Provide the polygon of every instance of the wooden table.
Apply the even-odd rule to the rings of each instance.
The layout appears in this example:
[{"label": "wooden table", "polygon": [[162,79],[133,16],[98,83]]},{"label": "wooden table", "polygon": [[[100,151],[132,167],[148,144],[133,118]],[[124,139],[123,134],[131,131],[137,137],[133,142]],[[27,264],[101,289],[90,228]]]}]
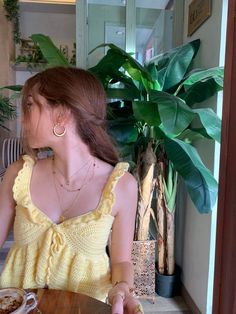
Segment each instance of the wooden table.
[{"label": "wooden table", "polygon": [[[58,290],[44,289],[38,289],[36,290],[29,290],[36,293],[38,300],[38,304],[37,308],[39,309],[42,314],[58,314],[56,313],[65,314],[111,314],[111,306],[96,299],[87,296],[82,294],[65,291]],[[40,312],[36,309],[30,312],[33,314],[37,314]]]}]

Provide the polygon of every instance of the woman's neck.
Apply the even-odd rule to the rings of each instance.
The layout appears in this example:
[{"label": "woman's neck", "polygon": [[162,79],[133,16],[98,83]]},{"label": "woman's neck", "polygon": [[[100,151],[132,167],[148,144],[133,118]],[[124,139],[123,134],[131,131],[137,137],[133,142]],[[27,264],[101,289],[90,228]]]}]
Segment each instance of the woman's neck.
[{"label": "woman's neck", "polygon": [[65,143],[59,145],[55,145],[55,147],[52,147],[54,154],[53,162],[56,169],[58,169],[61,174],[67,181],[74,175],[78,172],[78,174],[85,172],[90,163],[94,162],[94,156],[92,156],[87,145],[83,143],[80,139],[72,141],[62,141]]}]

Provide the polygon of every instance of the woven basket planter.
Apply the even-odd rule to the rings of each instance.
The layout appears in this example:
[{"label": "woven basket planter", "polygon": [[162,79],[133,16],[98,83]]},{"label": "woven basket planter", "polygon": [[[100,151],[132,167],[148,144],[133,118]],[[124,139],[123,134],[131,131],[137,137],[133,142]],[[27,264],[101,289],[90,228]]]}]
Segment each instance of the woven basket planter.
[{"label": "woven basket planter", "polygon": [[152,298],[155,294],[155,246],[156,240],[148,240],[146,241],[133,241],[132,258],[133,263],[134,267],[134,282],[135,294],[139,297],[148,297]]}]

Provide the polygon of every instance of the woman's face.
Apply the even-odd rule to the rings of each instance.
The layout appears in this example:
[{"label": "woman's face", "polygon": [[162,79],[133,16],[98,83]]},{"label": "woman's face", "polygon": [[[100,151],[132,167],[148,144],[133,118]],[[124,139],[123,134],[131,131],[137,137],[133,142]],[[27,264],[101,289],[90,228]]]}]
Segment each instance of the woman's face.
[{"label": "woman's face", "polygon": [[46,147],[50,146],[50,143],[53,138],[52,130],[54,125],[53,116],[53,111],[47,102],[47,101],[43,96],[37,95],[37,101],[42,105],[39,106],[30,94],[27,99],[27,103],[26,104],[28,112],[28,118],[26,124],[23,120],[24,132],[25,136],[27,140],[28,144],[31,148],[39,148]]}]

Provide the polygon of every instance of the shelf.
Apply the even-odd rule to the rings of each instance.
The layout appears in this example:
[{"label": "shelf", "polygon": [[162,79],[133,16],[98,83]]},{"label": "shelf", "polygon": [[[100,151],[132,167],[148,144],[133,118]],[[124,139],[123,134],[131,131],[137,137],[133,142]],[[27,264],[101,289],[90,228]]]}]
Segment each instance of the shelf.
[{"label": "shelf", "polygon": [[12,63],[11,66],[13,70],[18,71],[35,72],[39,72],[43,70],[44,68],[45,70],[45,64],[41,63],[43,64],[38,64],[34,66],[30,67],[28,66],[26,62],[22,62],[18,64]]}]

